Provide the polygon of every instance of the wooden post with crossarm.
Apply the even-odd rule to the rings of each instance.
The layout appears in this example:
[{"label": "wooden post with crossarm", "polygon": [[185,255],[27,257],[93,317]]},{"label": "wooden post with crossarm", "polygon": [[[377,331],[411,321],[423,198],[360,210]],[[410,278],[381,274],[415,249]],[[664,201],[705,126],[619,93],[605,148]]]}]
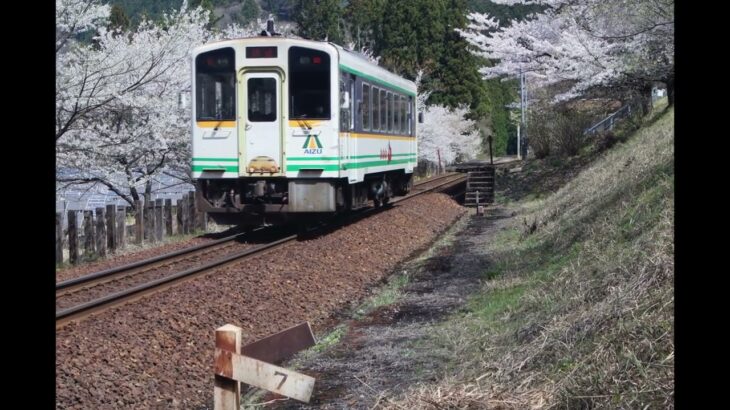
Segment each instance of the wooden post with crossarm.
[{"label": "wooden post with crossarm", "polygon": [[315,378],[280,367],[267,361],[278,362],[298,351],[312,346],[316,343],[310,325],[306,322],[244,346],[241,346],[242,328],[228,324],[216,330],[215,364],[214,410],[238,410],[240,405],[241,383],[260,388],[304,402],[309,402],[314,386]]}]

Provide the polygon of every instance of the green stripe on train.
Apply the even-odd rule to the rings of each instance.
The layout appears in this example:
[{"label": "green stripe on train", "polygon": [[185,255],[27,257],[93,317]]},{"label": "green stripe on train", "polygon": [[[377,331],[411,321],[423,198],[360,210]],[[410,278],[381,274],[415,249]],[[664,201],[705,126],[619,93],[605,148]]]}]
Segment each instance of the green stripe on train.
[{"label": "green stripe on train", "polygon": [[319,161],[317,160],[326,161],[335,161],[339,160],[339,157],[316,157],[312,156],[314,157],[287,157],[288,162],[289,161]]},{"label": "green stripe on train", "polygon": [[191,170],[200,172],[205,171],[217,171],[234,172],[238,172],[239,169],[238,166],[228,166],[208,165],[193,165]]},{"label": "green stripe on train", "polygon": [[[379,158],[382,156],[379,154],[374,154],[370,155],[351,156],[350,159],[354,159],[373,158]],[[392,157],[399,157],[403,156],[410,157],[414,157],[417,155],[414,153],[406,153],[404,154],[392,154]]]},{"label": "green stripe on train", "polygon": [[339,165],[335,164],[308,164],[306,165],[287,165],[286,171],[314,170],[333,171],[339,171]]},{"label": "green stripe on train", "polygon": [[211,161],[230,162],[238,162],[238,158],[192,158],[193,161]]},{"label": "green stripe on train", "polygon": [[[337,161],[341,159],[348,160],[352,160],[370,158],[381,158],[381,154],[373,154],[369,155],[352,156],[348,159],[346,156],[340,157],[287,157],[287,161],[319,161],[317,160],[326,161]],[[414,153],[405,153],[400,154],[392,154],[392,157],[414,157],[417,155]]]},{"label": "green stripe on train", "polygon": [[386,166],[398,164],[415,163],[415,159],[400,159],[394,160],[389,161],[385,160],[350,163],[344,165],[346,169],[351,169],[371,167],[382,166]]}]

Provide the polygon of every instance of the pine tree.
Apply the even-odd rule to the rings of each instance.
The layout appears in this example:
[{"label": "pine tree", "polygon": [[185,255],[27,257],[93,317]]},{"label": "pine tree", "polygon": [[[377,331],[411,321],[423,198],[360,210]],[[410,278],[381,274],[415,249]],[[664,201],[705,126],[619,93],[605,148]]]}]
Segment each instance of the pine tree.
[{"label": "pine tree", "polygon": [[343,23],[342,19],[343,13],[339,0],[299,0],[295,7],[293,15],[293,19],[299,26],[298,34],[305,38],[315,40],[326,40],[341,44],[343,40],[342,29]]},{"label": "pine tree", "polygon": [[109,19],[109,27],[113,29],[119,29],[123,31],[127,31],[131,27],[131,23],[129,18],[123,8],[116,4],[113,4],[111,8]]}]

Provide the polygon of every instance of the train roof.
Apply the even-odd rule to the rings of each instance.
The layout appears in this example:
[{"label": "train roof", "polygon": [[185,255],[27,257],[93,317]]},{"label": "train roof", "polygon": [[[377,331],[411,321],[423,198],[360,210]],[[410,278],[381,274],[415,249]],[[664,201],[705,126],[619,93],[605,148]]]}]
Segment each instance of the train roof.
[{"label": "train roof", "polygon": [[205,44],[197,47],[193,49],[193,55],[227,46],[231,46],[249,43],[252,44],[264,44],[274,42],[288,44],[294,44],[306,46],[315,46],[320,49],[325,48],[330,48],[338,54],[340,68],[358,75],[377,83],[385,83],[388,85],[393,85],[405,91],[411,95],[417,94],[417,88],[415,83],[387,70],[358,53],[354,52],[334,43],[323,41],[318,41],[296,38],[273,36],[257,36],[242,38],[221,40]]},{"label": "train roof", "polygon": [[377,82],[386,82],[394,85],[406,91],[407,93],[415,96],[417,92],[417,88],[415,83],[389,71],[364,57],[360,54],[346,49],[338,45],[331,43],[338,51],[340,55],[340,65],[355,70],[345,70],[348,71],[356,71],[355,74],[360,75],[368,79]]}]

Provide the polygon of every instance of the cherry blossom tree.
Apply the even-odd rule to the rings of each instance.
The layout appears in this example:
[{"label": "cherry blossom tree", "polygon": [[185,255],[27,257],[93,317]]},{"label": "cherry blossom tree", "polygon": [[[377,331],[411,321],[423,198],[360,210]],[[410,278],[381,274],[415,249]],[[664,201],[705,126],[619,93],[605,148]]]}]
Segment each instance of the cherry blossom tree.
[{"label": "cherry blossom tree", "polygon": [[[56,101],[57,113],[57,166],[66,170],[71,169],[79,172],[58,178],[58,182],[75,184],[101,183],[130,203],[139,198],[137,187],[148,182],[150,178],[163,170],[185,162],[188,143],[190,110],[177,108],[178,92],[190,87],[190,49],[204,42],[210,36],[205,27],[208,18],[201,9],[189,10],[184,7],[165,16],[160,23],[142,22],[134,32],[128,33],[107,29],[103,24],[95,27],[97,34],[92,44],[72,44],[66,52],[58,53]],[[93,9],[93,4],[82,11]],[[95,22],[104,22],[101,17]]]},{"label": "cherry blossom tree", "polygon": [[570,88],[556,97],[558,101],[574,98],[594,90],[620,89],[639,90],[647,94],[653,82],[664,82],[673,101],[674,69],[674,0],[495,0],[494,2],[508,5],[521,4],[539,5],[542,10],[521,21],[514,21],[502,28],[496,20],[485,14],[473,13],[469,15],[470,24],[467,30],[456,30],[476,48],[474,53],[496,63],[492,66],[482,68],[481,72],[486,78],[516,76],[523,72],[528,73],[533,86],[561,83],[571,84]]},{"label": "cherry blossom tree", "polygon": [[[256,35],[259,30],[235,26],[221,32],[212,32],[206,28],[208,14],[201,8],[189,9],[184,2],[182,8],[167,14],[157,24],[145,20],[132,32],[107,29],[109,9],[93,0],[60,0],[57,6],[59,24],[57,30],[56,139],[57,169],[65,171],[56,176],[61,188],[71,185],[102,184],[131,204],[140,199],[139,188],[145,186],[145,197],[149,200],[152,179],[164,172],[185,181],[189,180],[191,108],[178,106],[179,92],[190,92],[191,78],[191,49],[212,40]],[[92,44],[84,44],[74,40],[77,33],[90,30],[96,33]]]},{"label": "cherry blossom tree", "polygon": [[[418,151],[419,161],[427,161],[433,163],[449,164],[459,160],[466,160],[473,159],[480,152],[481,142],[480,134],[475,121],[466,119],[470,109],[464,105],[451,109],[442,105],[426,105],[430,92],[429,91],[418,93],[417,102],[420,112],[424,113],[424,123],[418,125]],[[419,85],[423,72],[420,71],[415,82]]]}]

